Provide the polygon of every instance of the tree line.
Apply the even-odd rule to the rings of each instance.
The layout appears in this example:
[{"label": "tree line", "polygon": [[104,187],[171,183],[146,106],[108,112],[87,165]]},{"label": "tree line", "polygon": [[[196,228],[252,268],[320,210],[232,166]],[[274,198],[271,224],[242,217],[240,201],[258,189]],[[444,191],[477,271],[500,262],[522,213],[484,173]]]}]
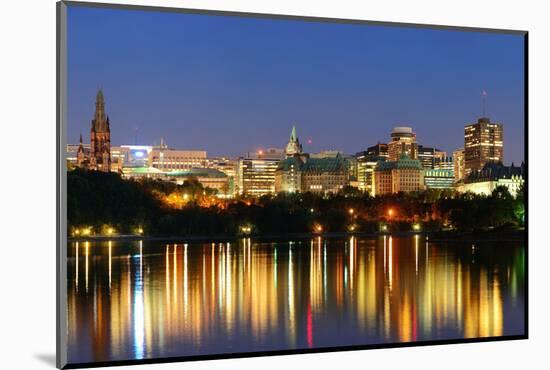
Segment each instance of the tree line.
[{"label": "tree line", "polygon": [[69,231],[90,227],[95,233],[103,233],[106,227],[118,233],[131,234],[137,231],[149,235],[234,235],[242,233],[263,234],[273,234],[319,232],[350,232],[405,231],[415,230],[436,231],[447,229],[463,231],[482,230],[495,228],[515,229],[524,225],[524,190],[520,190],[514,198],[505,187],[498,187],[488,196],[434,189],[419,192],[390,194],[372,197],[367,193],[348,187],[336,194],[323,195],[311,193],[282,193],[253,198],[241,197],[225,200],[217,198],[214,190],[204,187],[195,179],[188,180],[183,185],[155,180],[125,180],[119,174],[75,169],[67,173],[67,209]]}]

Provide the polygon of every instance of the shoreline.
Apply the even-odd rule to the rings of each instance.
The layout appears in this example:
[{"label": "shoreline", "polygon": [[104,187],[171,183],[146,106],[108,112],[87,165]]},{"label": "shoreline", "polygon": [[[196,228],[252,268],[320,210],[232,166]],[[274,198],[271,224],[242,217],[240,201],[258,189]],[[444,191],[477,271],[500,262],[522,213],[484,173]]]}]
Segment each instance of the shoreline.
[{"label": "shoreline", "polygon": [[382,236],[403,237],[418,235],[427,237],[434,241],[442,242],[447,241],[467,241],[471,240],[480,241],[525,241],[527,238],[526,230],[518,230],[496,231],[492,230],[476,231],[453,231],[447,230],[434,232],[424,231],[371,232],[334,232],[316,233],[312,232],[300,233],[270,234],[230,235],[132,235],[98,235],[83,237],[68,237],[66,242],[83,241],[175,241],[186,241],[195,242],[206,241],[219,242],[236,240],[246,238],[257,240],[263,240],[268,239],[273,240],[306,239],[318,237],[327,238],[357,237],[374,238]]}]

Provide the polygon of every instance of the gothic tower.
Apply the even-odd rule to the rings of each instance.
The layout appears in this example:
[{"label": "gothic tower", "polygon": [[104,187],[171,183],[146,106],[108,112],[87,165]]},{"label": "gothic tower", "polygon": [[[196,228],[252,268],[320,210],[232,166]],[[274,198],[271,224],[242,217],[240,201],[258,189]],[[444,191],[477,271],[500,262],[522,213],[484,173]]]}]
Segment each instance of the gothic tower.
[{"label": "gothic tower", "polygon": [[92,123],[90,135],[91,139],[90,140],[91,147],[90,152],[90,167],[93,169],[105,172],[109,172],[111,168],[111,155],[110,132],[110,126],[109,117],[105,115],[104,98],[102,90],[100,89],[97,94],[96,99],[95,112],[94,117],[91,122]]},{"label": "gothic tower", "polygon": [[286,147],[286,155],[287,157],[291,157],[302,153],[302,147],[296,134],[296,130],[295,126],[293,126],[290,137],[289,141]]}]

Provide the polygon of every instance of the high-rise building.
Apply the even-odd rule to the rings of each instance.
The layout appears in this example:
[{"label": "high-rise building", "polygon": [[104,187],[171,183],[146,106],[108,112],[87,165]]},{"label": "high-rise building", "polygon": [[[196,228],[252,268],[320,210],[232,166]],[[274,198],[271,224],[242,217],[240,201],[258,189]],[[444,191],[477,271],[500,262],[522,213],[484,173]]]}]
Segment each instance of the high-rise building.
[{"label": "high-rise building", "polygon": [[481,170],[485,164],[493,162],[503,162],[503,125],[499,123],[490,122],[490,118],[483,117],[478,119],[477,123],[466,125],[464,131],[465,153],[465,176],[476,170]]},{"label": "high-rise building", "polygon": [[459,149],[458,149],[453,152],[453,160],[454,176],[455,182],[458,181],[462,180],[465,176],[465,152],[463,148]]},{"label": "high-rise building", "polygon": [[382,161],[378,162],[375,171],[375,195],[380,195],[390,193],[418,191],[424,190],[424,168],[419,160],[410,158],[406,154],[402,154],[400,158],[396,161]]},{"label": "high-rise building", "polygon": [[400,159],[403,154],[405,154],[411,159],[418,159],[418,145],[416,139],[416,135],[410,127],[395,127],[392,131],[391,136],[391,140],[388,144],[388,155],[390,161],[396,161]]}]

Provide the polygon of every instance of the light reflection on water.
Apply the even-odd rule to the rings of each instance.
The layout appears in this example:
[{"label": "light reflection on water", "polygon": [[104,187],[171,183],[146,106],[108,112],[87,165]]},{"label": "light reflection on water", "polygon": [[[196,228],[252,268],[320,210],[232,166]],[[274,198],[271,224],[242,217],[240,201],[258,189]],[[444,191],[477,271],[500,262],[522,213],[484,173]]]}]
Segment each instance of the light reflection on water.
[{"label": "light reflection on water", "polygon": [[225,243],[168,244],[159,242],[75,242],[69,244],[68,314],[69,318],[69,359],[72,363],[253,351],[480,337],[523,334],[524,284],[524,250],[521,242],[507,243],[449,244],[428,242],[423,236],[407,237],[351,238],[258,242],[247,238]]}]

